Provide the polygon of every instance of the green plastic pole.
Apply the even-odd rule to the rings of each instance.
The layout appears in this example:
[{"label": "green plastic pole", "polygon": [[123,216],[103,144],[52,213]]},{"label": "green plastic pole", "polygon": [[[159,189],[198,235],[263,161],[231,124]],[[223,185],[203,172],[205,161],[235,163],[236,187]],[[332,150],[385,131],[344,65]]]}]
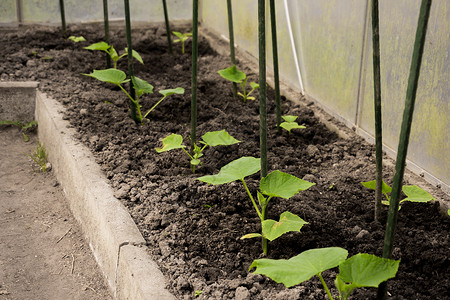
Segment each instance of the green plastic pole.
[{"label": "green plastic pole", "polygon": [[62,26],[62,31],[63,37],[66,37],[66,26],[65,13],[64,4],[64,0],[61,0],[59,1],[60,7],[61,20]]},{"label": "green plastic pole", "polygon": [[375,134],[376,156],[376,183],[375,202],[374,217],[375,221],[379,221],[381,210],[383,170],[382,134],[381,86],[380,77],[380,54],[379,31],[379,19],[378,0],[372,0],[372,5],[371,9],[372,13],[372,33],[373,55],[373,67],[374,89],[374,100],[375,122]]},{"label": "green plastic pole", "polygon": [[169,54],[173,54],[172,44],[170,27],[167,7],[166,0],[162,0],[164,12],[165,23],[168,40],[168,46]]},{"label": "green plastic pole", "polygon": [[[267,164],[267,120],[266,97],[266,52],[265,45],[266,47],[265,26],[265,0],[258,0],[258,29],[259,51],[259,81],[260,89],[259,87],[260,99],[260,138],[261,172],[261,178],[266,177],[268,169]],[[264,254],[267,255],[267,239],[262,238],[262,245]],[[265,217],[267,205],[262,213]]]},{"label": "green plastic pole", "polygon": [[274,79],[276,107],[276,121],[278,133],[281,133],[281,126],[280,128],[281,120],[281,109],[279,77],[278,53],[277,44],[277,36],[276,15],[275,0],[270,0],[270,9],[271,23],[272,43],[273,57],[274,75]]},{"label": "green plastic pole", "polygon": [[[128,54],[128,66],[129,74],[130,78],[134,77],[134,70],[132,52],[132,51],[131,28],[129,2],[129,0],[124,0],[125,16],[127,42]],[[136,112],[136,106],[130,101],[131,118],[137,123],[139,122]],[[135,94],[135,90],[133,86],[132,81],[130,81],[130,96],[134,99],[136,99]]]},{"label": "green plastic pole", "polygon": [[[235,57],[234,38],[233,18],[232,13],[232,5],[231,0],[227,0],[227,4],[228,24],[229,34],[230,52],[230,56],[232,64],[235,65],[236,63]],[[233,97],[236,98],[237,96],[237,83],[233,82]]]},{"label": "green plastic pole", "polygon": [[191,134],[192,150],[196,139],[197,115],[197,75],[198,63],[197,65],[198,57],[198,0],[193,0],[193,16],[192,49],[192,74],[191,91],[192,95],[191,100]]},{"label": "green plastic pole", "polygon": [[[432,0],[422,0],[419,16],[409,77],[402,124],[400,135],[395,170],[396,168],[391,196],[383,250],[383,258],[391,258],[397,221],[399,202],[401,192],[406,160],[412,121],[415,103],[423,51],[425,43],[426,32],[431,8]],[[383,282],[378,288],[377,299],[380,300],[385,299],[387,288],[387,283]]]},{"label": "green plastic pole", "polygon": [[[108,45],[109,43],[109,23],[108,4],[108,0],[103,0],[104,19],[104,25],[105,37],[105,41]],[[110,57],[108,53],[105,53],[106,60],[106,64],[107,68],[111,68],[111,64]]]}]

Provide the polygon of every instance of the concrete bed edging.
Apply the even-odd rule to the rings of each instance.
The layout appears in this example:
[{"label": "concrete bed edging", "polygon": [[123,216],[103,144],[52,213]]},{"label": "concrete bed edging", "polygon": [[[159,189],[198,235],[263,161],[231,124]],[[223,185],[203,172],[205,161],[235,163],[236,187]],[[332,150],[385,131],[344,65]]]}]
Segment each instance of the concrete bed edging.
[{"label": "concrete bed edging", "polygon": [[64,110],[62,105],[37,90],[36,95],[36,119],[38,123],[38,131],[39,139],[46,149],[56,177],[63,188],[73,214],[80,223],[94,255],[116,299],[172,300],[176,298],[166,288],[166,280],[156,264],[150,257],[146,251],[146,243],[127,210],[113,195],[113,190],[109,187],[107,180],[88,149],[73,138],[75,130],[69,127],[69,122],[64,120],[59,112]]}]

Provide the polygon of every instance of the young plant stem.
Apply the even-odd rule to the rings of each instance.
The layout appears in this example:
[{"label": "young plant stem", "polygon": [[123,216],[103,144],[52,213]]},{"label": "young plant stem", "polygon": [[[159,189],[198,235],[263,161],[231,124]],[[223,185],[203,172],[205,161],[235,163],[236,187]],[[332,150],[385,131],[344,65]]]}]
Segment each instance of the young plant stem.
[{"label": "young plant stem", "polygon": [[[127,95],[131,102],[132,107],[135,107],[135,111],[137,112],[137,116],[136,116],[139,123],[143,120],[141,112],[138,101],[133,98],[119,83],[118,87],[119,86],[123,92]],[[147,115],[150,111],[146,114]],[[153,106],[152,110],[154,108]]]},{"label": "young plant stem", "polygon": [[273,56],[274,78],[275,95],[276,107],[276,121],[278,132],[281,135],[281,129],[280,125],[282,120],[281,117],[280,89],[279,82],[279,70],[278,61],[277,36],[276,17],[275,0],[270,0],[270,9],[271,23],[272,45]]},{"label": "young plant stem", "polygon": [[382,120],[381,93],[380,70],[380,54],[379,31],[378,0],[372,0],[372,33],[373,55],[373,67],[374,89],[374,100],[375,122],[375,133],[376,155],[376,180],[375,203],[374,217],[375,221],[379,221],[381,212],[383,169],[382,137]]},{"label": "young plant stem", "polygon": [[[105,41],[108,45],[109,43],[109,25],[108,6],[108,0],[103,0],[104,19],[104,25],[105,37]],[[106,65],[108,69],[112,67],[111,66],[110,56],[107,52],[105,55],[106,59]]]},{"label": "young plant stem", "polygon": [[[410,134],[415,102],[419,76],[428,22],[431,8],[432,0],[422,0],[419,16],[409,77],[405,105],[397,155],[394,180],[392,190],[387,223],[383,251],[383,258],[391,258],[397,221],[399,202],[402,188],[402,184],[405,168],[406,157],[408,148]],[[381,300],[385,298],[387,289],[387,283],[383,282],[378,288],[377,299]]]},{"label": "young plant stem", "polygon": [[240,179],[244,186],[244,187],[247,192],[256,211],[258,216],[261,220],[262,223],[262,215],[252,195],[248,188],[248,187],[245,182],[244,179]]},{"label": "young plant stem", "polygon": [[64,38],[65,38],[67,34],[66,33],[66,26],[65,13],[64,4],[64,0],[59,0],[60,8],[61,19],[62,29],[62,33]]},{"label": "young plant stem", "polygon": [[328,296],[330,300],[333,300],[334,299],[331,294],[331,292],[330,292],[328,287],[321,274],[322,273],[318,273],[317,275],[319,278]]},{"label": "young plant stem", "polygon": [[[130,79],[134,77],[134,70],[133,63],[132,48],[131,31],[129,1],[130,0],[124,0],[125,16],[126,29],[128,58],[128,66]],[[131,104],[130,102],[131,117],[136,123],[140,122],[142,119],[140,120],[137,118],[136,111],[137,106],[135,104],[133,100]],[[130,80],[130,97],[131,99],[135,99],[135,90]]]},{"label": "young plant stem", "polygon": [[[272,197],[270,197],[266,200],[267,201],[260,206],[262,206],[261,209],[262,212],[261,217],[261,222],[262,222],[266,219],[268,203]],[[264,255],[267,256],[268,252],[268,240],[264,237],[262,237],[262,246]]]},{"label": "young plant stem", "polygon": [[191,137],[190,135],[192,146],[191,150],[193,150],[193,146],[196,142],[197,113],[197,72],[198,66],[197,62],[198,58],[198,0],[193,0],[193,17],[192,48],[192,75],[191,90],[192,94],[191,101]]},{"label": "young plant stem", "polygon": [[173,54],[172,44],[170,27],[167,7],[166,0],[162,0],[164,12],[165,23],[168,40],[168,46],[169,54]]},{"label": "young plant stem", "polygon": [[261,171],[261,178],[266,177],[268,172],[267,161],[267,119],[266,96],[266,51],[265,47],[266,43],[265,32],[265,0],[258,0],[258,29],[259,51],[259,68],[260,104],[260,137]]},{"label": "young plant stem", "polygon": [[160,104],[163,100],[167,98],[167,96],[165,96],[161,99],[152,107],[146,112],[143,118],[146,118],[146,116]]},{"label": "young plant stem", "polygon": [[[192,155],[184,148],[181,148],[190,158],[192,160],[194,159]],[[193,171],[194,175],[195,173],[195,165],[192,165]]]},{"label": "young plant stem", "polygon": [[[232,65],[236,65],[235,58],[234,37],[233,20],[232,9],[232,5],[231,0],[227,0],[227,4],[228,24],[229,33],[230,53],[230,57]],[[234,81],[233,84],[233,98],[237,98],[237,85]]]}]

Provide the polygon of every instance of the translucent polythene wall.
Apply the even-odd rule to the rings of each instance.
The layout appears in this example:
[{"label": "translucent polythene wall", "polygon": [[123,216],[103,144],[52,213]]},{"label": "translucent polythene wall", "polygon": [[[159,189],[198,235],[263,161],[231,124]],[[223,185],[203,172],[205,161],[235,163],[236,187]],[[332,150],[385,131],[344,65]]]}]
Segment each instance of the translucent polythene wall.
[{"label": "translucent polythene wall", "polygon": [[[277,8],[278,42],[281,79],[293,88],[303,92],[330,113],[351,127],[355,127],[358,133],[370,140],[374,134],[371,26],[369,0],[275,0]],[[450,72],[449,68],[450,38],[450,0],[433,0],[422,65],[408,156],[408,166],[417,173],[422,173],[430,181],[440,185],[450,193]],[[383,133],[386,150],[393,155],[397,147],[419,8],[421,0],[380,0],[381,75],[383,106]],[[59,0],[0,0],[0,25],[16,23],[19,15],[23,23],[60,23]],[[257,0],[232,0],[236,44],[254,56],[258,57],[257,30]],[[219,36],[228,36],[226,0],[200,0],[200,18],[202,25]],[[71,23],[103,20],[102,0],[65,0],[66,22]],[[157,22],[163,21],[162,0],[130,0],[132,21]],[[171,20],[192,20],[192,0],[167,0]],[[109,19],[123,19],[123,0],[109,0]],[[269,13],[267,8],[267,50],[268,66],[272,65]]]},{"label": "translucent polythene wall", "polygon": [[[59,0],[0,0],[0,23],[16,22],[20,17],[23,23],[53,23],[57,24],[61,22],[59,6]],[[103,0],[64,0],[65,15],[67,23],[96,21],[103,20]],[[164,20],[162,0],[129,0],[132,17],[132,21],[151,22],[158,22]],[[168,9],[173,20],[190,20],[192,17],[192,0],[167,0]],[[124,19],[124,0],[108,0],[109,19]]]},{"label": "translucent polythene wall", "polygon": [[[355,127],[357,132],[369,140],[374,139],[372,54],[370,0],[277,0],[278,50],[280,54],[280,71],[282,79],[294,87],[301,89],[327,111],[351,127]],[[430,181],[450,192],[450,72],[449,68],[450,38],[450,0],[434,0],[428,27],[408,154],[408,167],[417,173],[422,174]],[[397,149],[419,9],[421,0],[379,0],[381,58],[381,75],[383,106],[383,136],[386,150],[394,157]],[[232,0],[236,44],[254,56],[258,57],[257,40],[257,0]],[[228,36],[226,9],[226,1],[204,1],[200,2],[203,26],[223,36]],[[269,14],[266,8],[268,64],[271,65]]]}]

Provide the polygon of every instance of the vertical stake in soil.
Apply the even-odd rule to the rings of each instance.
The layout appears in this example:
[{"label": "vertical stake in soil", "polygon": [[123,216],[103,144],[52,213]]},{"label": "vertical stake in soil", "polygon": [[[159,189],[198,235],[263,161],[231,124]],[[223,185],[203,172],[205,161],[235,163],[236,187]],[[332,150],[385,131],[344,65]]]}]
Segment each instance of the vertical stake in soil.
[{"label": "vertical stake in soil", "polygon": [[[227,0],[227,4],[228,22],[229,34],[230,52],[230,56],[232,64],[234,65],[236,64],[235,57],[234,36],[233,22],[232,9],[232,5],[231,0]],[[233,97],[236,98],[237,96],[237,83],[233,82]]]},{"label": "vertical stake in soil", "polygon": [[[108,0],[103,0],[104,19],[104,25],[105,37],[105,41],[108,45],[109,43],[109,25],[108,6]],[[105,53],[106,60],[106,64],[107,68],[111,68],[111,66],[110,55],[107,53]]]},{"label": "vertical stake in soil", "polygon": [[192,45],[192,74],[191,91],[192,95],[191,100],[191,134],[192,150],[197,139],[196,138],[197,114],[197,70],[198,66],[197,62],[198,58],[198,0],[193,0],[193,12]]},{"label": "vertical stake in soil", "polygon": [[274,78],[275,95],[276,105],[276,121],[278,133],[281,133],[281,126],[280,128],[281,120],[281,107],[280,98],[279,75],[278,57],[277,40],[277,34],[276,19],[276,15],[275,0],[270,0],[270,8],[271,24],[272,44],[273,56]]},{"label": "vertical stake in soil", "polygon": [[62,32],[64,39],[66,36],[66,26],[65,13],[64,4],[64,0],[61,0],[59,1],[60,7],[61,20],[62,26]]},{"label": "vertical stake in soil", "polygon": [[382,134],[382,122],[381,99],[380,67],[380,55],[379,32],[378,0],[372,0],[372,33],[373,55],[373,67],[374,89],[374,100],[375,122],[375,134],[376,156],[376,185],[375,202],[374,217],[375,221],[379,221],[381,209],[383,170]]},{"label": "vertical stake in soil", "polygon": [[169,21],[168,12],[166,1],[167,0],[162,0],[164,12],[165,23],[168,40],[168,46],[169,54],[173,54],[172,45],[171,34]]},{"label": "vertical stake in soil", "polygon": [[[266,52],[265,45],[266,41],[265,34],[265,0],[258,0],[258,29],[259,51],[259,80],[260,90],[259,88],[260,96],[260,138],[261,172],[261,178],[266,177],[268,172],[267,161],[267,120],[266,97]],[[262,241],[262,245],[264,254],[267,255],[267,240],[263,236]],[[263,219],[266,216],[267,206],[262,210]]]},{"label": "vertical stake in soil", "polygon": [[[422,0],[419,16],[411,64],[407,90],[402,124],[397,155],[394,179],[391,196],[383,250],[383,258],[391,258],[398,214],[398,210],[407,153],[415,102],[419,76],[428,22],[431,8],[432,0]],[[387,282],[383,282],[378,288],[377,299],[381,300],[385,298],[387,289]]]},{"label": "vertical stake in soil", "polygon": [[[129,74],[130,78],[134,77],[133,59],[132,54],[131,30],[130,17],[129,0],[124,0],[126,30],[128,53],[128,64]],[[136,108],[134,104],[130,100],[131,117],[137,124],[139,121],[136,114]],[[130,95],[133,99],[137,98],[135,96],[135,91],[131,80],[130,82]]]}]

